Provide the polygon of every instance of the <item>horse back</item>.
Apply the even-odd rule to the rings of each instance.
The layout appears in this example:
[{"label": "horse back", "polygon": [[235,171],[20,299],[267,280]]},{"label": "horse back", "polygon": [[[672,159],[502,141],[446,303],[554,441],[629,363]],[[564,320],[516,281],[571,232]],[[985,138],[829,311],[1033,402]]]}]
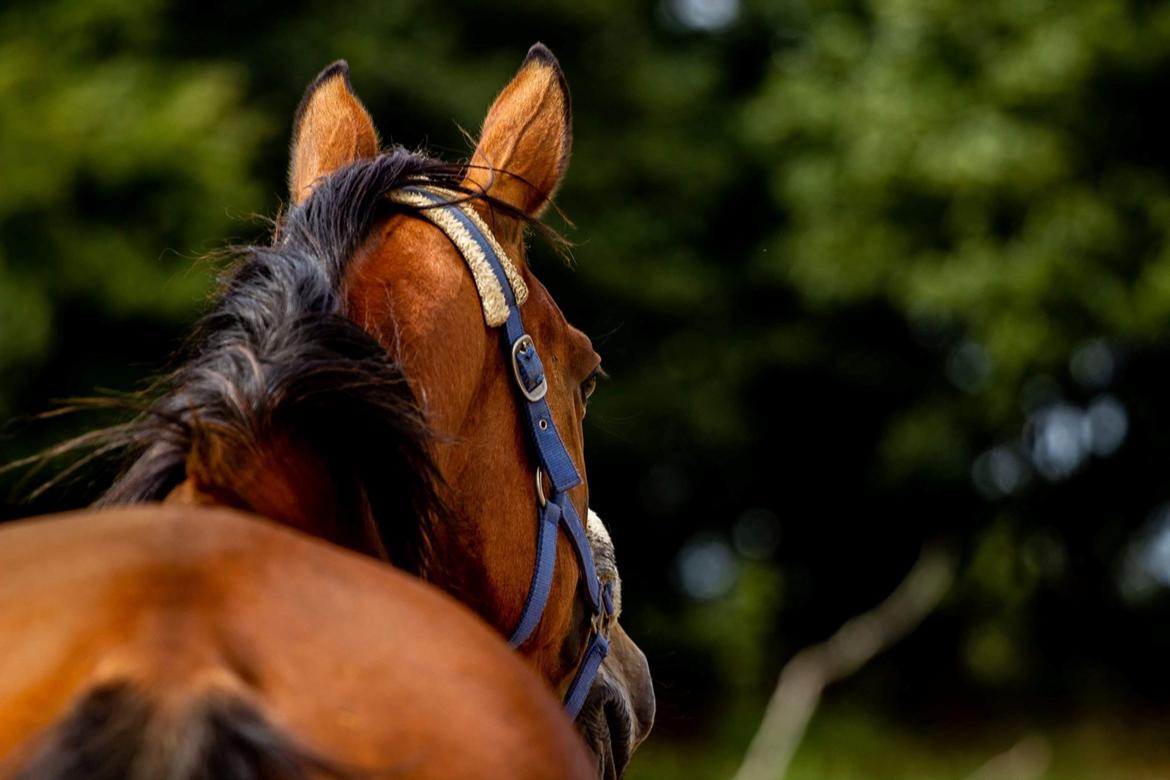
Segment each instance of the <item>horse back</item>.
[{"label": "horse back", "polygon": [[396,570],[253,517],[228,510],[170,506],[138,507],[23,521],[0,531],[0,778],[65,777],[235,777],[222,768],[250,763],[255,777],[391,776],[417,778],[477,777],[568,778],[593,776],[586,750],[566,716],[542,683],[488,627],[448,596]]}]

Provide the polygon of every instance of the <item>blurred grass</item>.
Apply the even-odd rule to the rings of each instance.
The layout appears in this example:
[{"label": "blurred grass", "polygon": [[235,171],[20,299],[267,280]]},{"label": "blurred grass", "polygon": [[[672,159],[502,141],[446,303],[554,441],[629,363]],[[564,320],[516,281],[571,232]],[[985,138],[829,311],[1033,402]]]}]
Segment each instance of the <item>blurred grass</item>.
[{"label": "blurred grass", "polygon": [[[1148,780],[1170,777],[1170,746],[1165,738],[1167,724],[1154,720],[1142,722],[1095,720],[1036,728],[1007,728],[940,732],[890,722],[877,712],[840,705],[818,712],[785,780],[965,780],[981,770],[980,780],[1013,780],[1017,775],[982,768],[1027,738],[1030,745],[1046,748],[1052,760],[1044,773],[1026,777],[1047,780]],[[725,780],[735,773],[757,721],[747,713],[722,720],[722,734],[715,741],[651,739],[639,749],[627,776],[628,780]]]}]

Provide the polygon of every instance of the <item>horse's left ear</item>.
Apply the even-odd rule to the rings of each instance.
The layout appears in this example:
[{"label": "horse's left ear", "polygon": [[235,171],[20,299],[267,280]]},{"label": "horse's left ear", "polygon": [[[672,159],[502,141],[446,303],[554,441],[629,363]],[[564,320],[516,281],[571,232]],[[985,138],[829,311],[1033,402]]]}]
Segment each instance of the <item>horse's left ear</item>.
[{"label": "horse's left ear", "polygon": [[549,204],[566,170],[571,148],[571,111],[569,94],[559,63],[547,47],[537,42],[529,51],[517,74],[496,99],[487,114],[464,184],[473,189],[479,189],[533,217],[539,216]]},{"label": "horse's left ear", "polygon": [[379,143],[376,130],[366,109],[350,87],[348,63],[341,59],[328,67],[308,86],[295,115],[293,137],[290,150],[289,185],[292,203],[300,203],[309,195],[314,184],[321,178],[352,162],[376,155]]}]

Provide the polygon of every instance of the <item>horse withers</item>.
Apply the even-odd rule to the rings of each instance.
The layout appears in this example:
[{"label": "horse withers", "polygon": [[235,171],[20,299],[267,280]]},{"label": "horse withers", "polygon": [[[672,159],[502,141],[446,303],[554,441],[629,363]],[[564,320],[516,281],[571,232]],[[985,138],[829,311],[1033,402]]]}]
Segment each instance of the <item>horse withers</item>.
[{"label": "horse withers", "polygon": [[340,778],[592,778],[594,764],[567,718],[539,680],[490,628],[450,597],[390,567],[237,511],[153,505],[47,517],[0,528],[0,777],[4,780],[218,780]]}]

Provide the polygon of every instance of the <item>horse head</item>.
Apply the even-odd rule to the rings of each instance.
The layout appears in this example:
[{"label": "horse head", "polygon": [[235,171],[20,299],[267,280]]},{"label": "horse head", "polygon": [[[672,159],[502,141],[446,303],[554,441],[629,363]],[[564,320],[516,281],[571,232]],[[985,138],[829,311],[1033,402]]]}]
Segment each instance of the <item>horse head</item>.
[{"label": "horse head", "polygon": [[295,117],[289,174],[291,206],[278,222],[272,245],[242,247],[211,309],[199,322],[189,359],[162,381],[146,413],[130,423],[80,438],[103,452],[126,447],[134,457],[99,503],[107,505],[153,501],[234,507],[255,513],[397,564],[455,595],[504,635],[567,703],[608,777],[619,774],[653,722],[654,698],[646,658],[620,627],[621,583],[604,525],[590,513],[582,424],[601,362],[586,334],[571,326],[526,261],[525,232],[544,212],[565,173],[571,143],[569,98],[562,73],[552,53],[538,44],[489,110],[470,164],[451,166],[399,148],[381,150],[370,116],[351,89],[344,62],[329,67],[310,85]]},{"label": "horse head", "polygon": [[[443,485],[443,499],[458,522],[437,525],[429,541],[436,560],[464,562],[459,574],[446,565],[447,581],[436,582],[473,607],[505,636],[513,635],[531,593],[541,505],[558,490],[552,475],[542,472],[532,444],[514,360],[501,345],[500,316],[456,244],[427,212],[397,213],[372,230],[347,267],[343,284],[346,315],[377,339],[400,364],[437,438],[432,454]],[[489,109],[470,163],[447,178],[451,199],[461,198],[504,254],[525,330],[542,361],[545,383],[543,399],[579,479],[563,496],[580,518],[587,518],[593,562],[615,605],[607,626],[609,652],[578,720],[608,774],[618,774],[653,722],[654,700],[646,658],[619,626],[620,582],[606,528],[588,511],[589,492],[585,469],[583,421],[602,363],[588,336],[570,324],[527,261],[524,233],[545,212],[566,171],[571,149],[570,100],[563,73],[550,51],[538,43]],[[289,177],[293,209],[307,205],[335,174],[378,156],[378,135],[365,108],[353,92],[343,63],[325,70],[307,91],[295,121]],[[555,690],[564,696],[586,658],[594,613],[583,585],[586,575],[566,533],[558,535],[556,562],[543,615],[519,648]]]}]

